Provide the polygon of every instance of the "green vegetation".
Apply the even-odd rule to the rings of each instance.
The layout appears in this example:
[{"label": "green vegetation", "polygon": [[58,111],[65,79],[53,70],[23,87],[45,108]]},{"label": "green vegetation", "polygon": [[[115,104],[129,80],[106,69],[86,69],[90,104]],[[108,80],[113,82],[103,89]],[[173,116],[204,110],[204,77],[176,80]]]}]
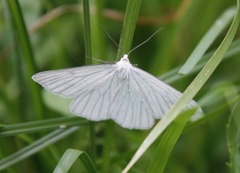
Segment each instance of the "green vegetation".
[{"label": "green vegetation", "polygon": [[[194,1],[158,0],[143,1],[139,0],[123,1],[69,1],[65,0],[57,1],[42,1],[13,0],[0,2],[1,16],[0,27],[0,172],[12,173],[19,172],[76,172],[80,173],[89,172],[110,172],[155,173],[167,172],[186,173],[227,173],[238,173],[240,169],[239,159],[240,125],[239,117],[240,49],[239,31],[238,26],[240,19],[239,0],[219,1],[196,0]],[[80,66],[93,63],[100,63],[97,59],[109,62],[115,61],[125,53],[145,41],[156,31],[162,28],[150,41],[133,51],[129,57],[132,64],[136,64],[141,68],[183,92],[183,95],[162,120],[156,122],[156,126],[146,131],[124,129],[110,120],[98,122],[90,122],[82,118],[77,117],[70,112],[69,107],[71,99],[65,99],[50,93],[42,88],[31,79],[32,75],[40,71]],[[200,104],[204,114],[198,118],[190,116],[197,110],[191,110],[181,113],[182,108],[193,98]],[[119,48],[108,38],[108,34],[119,44]]]}]

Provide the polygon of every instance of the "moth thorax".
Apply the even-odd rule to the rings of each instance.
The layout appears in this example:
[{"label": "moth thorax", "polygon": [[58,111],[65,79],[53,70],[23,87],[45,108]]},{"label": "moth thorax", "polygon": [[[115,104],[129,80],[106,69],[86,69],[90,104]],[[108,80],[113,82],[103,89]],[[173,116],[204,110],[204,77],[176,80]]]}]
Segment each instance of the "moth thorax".
[{"label": "moth thorax", "polygon": [[117,65],[118,75],[119,78],[128,78],[129,74],[131,71],[133,67],[129,61],[128,56],[126,54],[119,60],[121,61],[118,61],[116,65]]}]

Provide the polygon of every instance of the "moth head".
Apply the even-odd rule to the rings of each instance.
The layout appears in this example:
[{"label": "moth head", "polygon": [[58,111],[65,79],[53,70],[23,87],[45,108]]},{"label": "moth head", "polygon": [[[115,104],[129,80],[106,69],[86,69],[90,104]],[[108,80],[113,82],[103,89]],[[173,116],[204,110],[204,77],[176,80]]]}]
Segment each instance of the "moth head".
[{"label": "moth head", "polygon": [[122,58],[121,57],[120,61],[118,61],[116,65],[117,65],[117,69],[119,73],[119,75],[117,75],[121,78],[128,78],[128,76],[133,67],[128,58],[128,55],[126,54],[124,54]]}]

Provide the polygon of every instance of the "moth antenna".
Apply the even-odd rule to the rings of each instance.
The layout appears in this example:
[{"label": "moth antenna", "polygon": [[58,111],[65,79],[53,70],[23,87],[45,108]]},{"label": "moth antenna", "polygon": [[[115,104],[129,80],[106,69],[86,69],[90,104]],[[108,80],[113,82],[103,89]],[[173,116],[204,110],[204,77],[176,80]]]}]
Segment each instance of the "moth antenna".
[{"label": "moth antenna", "polygon": [[124,55],[124,52],[119,46],[116,42],[110,35],[105,28],[101,25],[100,25],[110,39],[117,47]]},{"label": "moth antenna", "polygon": [[153,33],[150,37],[141,43],[137,46],[133,48],[133,49],[129,51],[128,55],[135,50],[147,42],[161,30],[164,28],[161,28],[159,29]]}]

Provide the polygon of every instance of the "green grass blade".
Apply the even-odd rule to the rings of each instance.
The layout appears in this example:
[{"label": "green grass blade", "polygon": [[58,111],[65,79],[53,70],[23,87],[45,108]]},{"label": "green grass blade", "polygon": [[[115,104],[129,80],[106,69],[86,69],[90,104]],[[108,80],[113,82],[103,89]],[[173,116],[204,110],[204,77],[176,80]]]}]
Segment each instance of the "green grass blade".
[{"label": "green grass blade", "polygon": [[126,173],[139,159],[149,147],[159,136],[177,116],[181,111],[188,103],[197,93],[205,83],[217,67],[221,61],[223,57],[231,43],[236,33],[239,24],[240,18],[239,0],[237,0],[237,12],[232,23],[230,28],[227,34],[222,42],[214,54],[206,65],[197,76],[194,80],[185,91],[182,96],[162,119],[153,129],[145,139],[131,160],[128,164],[123,171],[123,173]]},{"label": "green grass blade", "polygon": [[184,133],[186,133],[194,129],[204,123],[209,121],[210,119],[217,118],[215,117],[221,115],[221,113],[229,109],[229,104],[237,103],[236,102],[236,98],[232,98],[234,99],[228,100],[228,103],[224,103],[224,104],[220,106],[216,109],[213,110],[207,114],[203,116],[197,120],[190,123],[188,125],[184,130]]},{"label": "green grass blade", "polygon": [[119,59],[123,56],[123,52],[125,54],[129,52],[130,51],[133,38],[136,25],[141,5],[142,0],[130,0],[132,1],[128,1],[127,7],[124,19],[123,25],[123,29],[120,37],[120,41],[119,45],[120,49],[118,50],[117,59]]},{"label": "green grass blade", "polygon": [[[182,76],[180,76],[177,72],[180,68],[181,67],[177,67],[166,73],[160,76],[159,79],[169,84],[180,80],[192,73],[198,72],[199,71],[203,68],[207,61],[214,53],[214,51],[212,51],[203,56],[202,60],[198,63],[192,71],[186,75]],[[240,40],[235,40],[230,46],[228,50],[224,56],[223,59],[229,59],[235,57],[234,55],[238,55],[240,52],[239,45],[240,47]]]},{"label": "green grass blade", "polygon": [[51,144],[65,137],[79,129],[79,127],[73,127],[65,130],[61,129],[59,129],[54,131],[38,140],[22,149],[7,157],[6,157],[0,161],[0,171],[5,169],[10,166],[32,155],[38,152],[44,148],[45,148]]},{"label": "green grass blade", "polygon": [[155,154],[151,160],[152,160],[148,168],[148,169],[147,173],[153,173],[157,172],[158,173],[162,173],[167,163],[167,161],[174,146],[182,132],[185,126],[191,115],[193,115],[196,111],[196,109],[192,109],[194,110],[189,110],[185,112],[180,114],[173,123],[169,125],[169,126],[166,130],[163,135],[156,151],[155,150]]},{"label": "green grass blade", "polygon": [[85,57],[86,63],[87,65],[91,64],[91,60],[92,59],[88,58],[92,56],[91,43],[91,33],[90,18],[89,1],[87,0],[83,0],[83,9],[84,25],[84,32],[85,38],[84,36],[85,46],[85,51],[86,59]]},{"label": "green grass blade", "polygon": [[230,117],[229,116],[229,121],[227,125],[227,136],[228,148],[230,157],[230,161],[229,165],[230,173],[235,173],[240,172],[240,150],[239,146],[240,136],[240,119],[239,115],[240,109],[240,99],[238,99],[237,103],[234,108]]},{"label": "green grass blade", "polygon": [[95,173],[97,172],[95,167],[92,161],[88,155],[88,154],[83,151],[81,151],[73,149],[69,149],[65,151],[65,152],[58,163],[54,171],[54,173],[67,173],[70,169],[71,167],[78,158],[82,161],[89,173]]},{"label": "green grass blade", "polygon": [[[84,25],[84,31],[85,35],[84,39],[85,43],[85,57],[86,63],[87,65],[92,64],[92,60],[88,57],[92,57],[91,40],[91,30],[90,11],[89,0],[83,0],[83,7]],[[90,154],[94,162],[96,162],[95,161],[96,155],[95,157],[96,152],[95,135],[95,127],[94,122],[89,122],[90,138]]]},{"label": "green grass blade", "polygon": [[32,75],[37,72],[36,67],[34,60],[34,56],[33,52],[28,35],[27,31],[22,14],[20,6],[18,2],[18,0],[10,0],[12,1],[7,1],[12,16],[13,22],[15,26],[16,31],[16,35],[18,39],[19,45],[20,45],[27,68],[27,81],[30,87],[32,95],[34,110],[36,115],[38,119],[42,119],[43,115],[43,103],[42,98],[40,92],[40,88],[36,83],[32,81]]},{"label": "green grass blade", "polygon": [[101,171],[104,172],[110,172],[110,168],[112,159],[111,154],[113,149],[114,149],[113,145],[114,147],[114,140],[112,140],[115,136],[114,132],[113,134],[114,129],[114,125],[112,121],[108,122],[107,126],[104,133],[105,133],[104,135],[104,139],[102,155],[102,160]]},{"label": "green grass blade", "polygon": [[234,7],[225,11],[215,22],[202,39],[196,47],[186,62],[183,66],[179,71],[178,73],[182,75],[184,75],[188,73],[193,69],[200,59],[204,54],[217,37],[220,35],[229,24],[233,18],[236,10],[236,8]]},{"label": "green grass blade", "polygon": [[22,134],[46,131],[47,130],[51,130],[60,128],[62,129],[74,126],[87,125],[90,123],[86,120],[81,119],[78,117],[65,117],[63,118],[59,118],[44,120],[35,121],[23,123],[16,124],[10,125],[1,125],[0,128],[0,137],[7,136],[11,136],[15,135]]},{"label": "green grass blade", "polygon": [[106,42],[106,34],[102,28],[101,29],[101,25],[105,27],[106,22],[105,19],[104,14],[105,6],[104,8],[105,2],[104,0],[97,0],[99,1],[95,1],[96,13],[93,13],[92,16],[91,20],[92,28],[91,26],[92,34],[92,56],[98,58],[99,58],[104,61],[114,60],[115,58],[113,55],[112,59],[108,59],[107,52],[109,51],[105,51],[108,49]]}]

